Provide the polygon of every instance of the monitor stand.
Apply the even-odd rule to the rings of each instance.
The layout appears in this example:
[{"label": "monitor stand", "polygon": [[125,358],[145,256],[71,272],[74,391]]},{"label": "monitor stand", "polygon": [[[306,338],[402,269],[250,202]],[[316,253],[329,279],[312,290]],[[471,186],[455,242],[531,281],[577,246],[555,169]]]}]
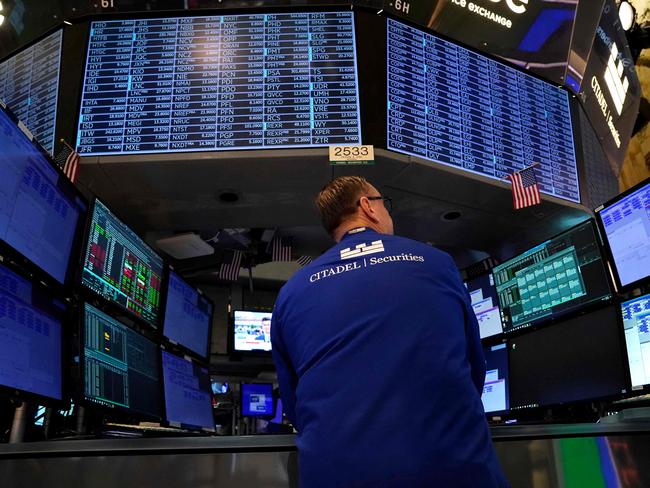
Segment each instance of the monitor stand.
[{"label": "monitor stand", "polygon": [[19,443],[23,442],[27,423],[28,413],[29,408],[27,402],[23,402],[15,409],[14,416],[10,436],[9,443]]}]

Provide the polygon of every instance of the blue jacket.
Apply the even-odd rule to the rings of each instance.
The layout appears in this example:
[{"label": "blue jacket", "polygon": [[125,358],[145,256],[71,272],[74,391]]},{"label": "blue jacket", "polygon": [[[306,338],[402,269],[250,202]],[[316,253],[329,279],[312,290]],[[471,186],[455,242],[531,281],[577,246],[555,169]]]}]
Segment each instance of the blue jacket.
[{"label": "blue jacket", "polygon": [[476,318],[455,264],[449,255],[422,243],[365,229],[355,230],[311,264],[297,272],[281,290],[272,317],[272,345],[285,412],[296,428],[301,483],[304,488],[331,487],[499,487],[508,486],[496,459],[480,397],[485,377],[485,365]]}]

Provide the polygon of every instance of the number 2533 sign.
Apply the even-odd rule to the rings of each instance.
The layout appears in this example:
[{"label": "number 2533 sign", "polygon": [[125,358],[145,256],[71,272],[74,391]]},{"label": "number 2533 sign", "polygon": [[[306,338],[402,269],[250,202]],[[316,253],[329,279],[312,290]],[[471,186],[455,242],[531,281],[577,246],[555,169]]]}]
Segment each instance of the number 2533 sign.
[{"label": "number 2533 sign", "polygon": [[329,146],[329,157],[331,165],[353,165],[374,164],[374,146],[370,145],[356,145],[352,146]]}]

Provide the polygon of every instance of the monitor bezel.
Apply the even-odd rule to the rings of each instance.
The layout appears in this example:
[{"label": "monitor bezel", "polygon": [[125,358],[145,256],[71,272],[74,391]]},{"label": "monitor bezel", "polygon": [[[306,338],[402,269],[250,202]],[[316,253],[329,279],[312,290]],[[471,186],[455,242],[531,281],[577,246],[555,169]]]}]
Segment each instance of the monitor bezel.
[{"label": "monitor bezel", "polygon": [[214,422],[213,400],[214,396],[212,390],[209,370],[208,366],[200,363],[188,356],[184,355],[180,355],[171,350],[166,349],[165,345],[161,345],[159,348],[160,352],[160,365],[162,374],[161,379],[163,405],[163,418],[160,423],[163,426],[174,428],[180,428],[186,430],[212,434],[216,433],[216,429],[213,425],[211,429],[204,426],[174,422],[170,421],[168,418],[166,398],[166,387],[164,373],[163,358],[163,354],[166,353],[183,360],[190,362],[193,366],[197,365],[206,369],[210,385],[208,392],[210,400],[210,411]]},{"label": "monitor bezel", "polygon": [[[239,385],[239,395],[240,411],[241,417],[246,418],[257,418],[265,420],[274,419],[276,412],[276,399],[278,398],[273,383],[263,382],[241,382]],[[244,385],[261,385],[270,387],[271,391],[272,399],[272,414],[249,415],[245,415],[243,412],[244,398]]]},{"label": "monitor bezel", "polygon": [[646,186],[650,186],[650,177],[647,178],[616,196],[605,203],[594,209],[595,220],[598,228],[601,245],[604,249],[610,272],[613,278],[616,291],[620,293],[635,289],[650,283],[650,274],[643,278],[636,280],[625,285],[622,284],[619,273],[609,241],[601,214],[601,212],[618,203],[625,198]]},{"label": "monitor bezel", "polygon": [[[77,317],[78,331],[78,367],[79,371],[75,399],[75,403],[108,416],[114,415],[137,421],[142,420],[146,421],[163,422],[165,411],[164,398],[162,388],[162,368],[160,352],[161,345],[146,330],[134,328],[111,314],[111,308],[106,301],[92,301],[87,299],[78,301],[78,313]],[[85,395],[85,309],[87,304],[108,315],[114,320],[133,332],[142,336],[156,346],[156,356],[158,360],[158,373],[159,377],[158,388],[158,400],[160,408],[160,416],[153,414],[114,404],[110,405],[96,402]]]},{"label": "monitor bezel", "polygon": [[[71,200],[75,200],[79,211],[79,216],[74,233],[67,265],[63,282],[61,282],[4,240],[0,238],[0,252],[5,258],[24,270],[24,272],[30,275],[30,280],[40,282],[44,285],[52,288],[54,292],[68,296],[72,294],[77,285],[78,271],[77,262],[82,254],[85,231],[88,225],[89,210],[90,206],[88,201],[82,193],[67,177],[63,171],[36,139],[31,139],[32,145],[36,148],[58,175],[57,185],[61,184],[66,194],[72,196]],[[18,125],[20,121],[5,103],[0,101],[0,108],[16,126],[18,131],[22,131]]]},{"label": "monitor bezel", "polygon": [[65,409],[69,408],[71,400],[71,386],[69,366],[69,360],[71,356],[71,341],[65,339],[72,335],[75,316],[74,311],[69,301],[53,293],[47,288],[29,278],[17,267],[13,264],[3,261],[0,265],[24,279],[30,282],[33,290],[55,300],[59,300],[65,305],[66,309],[63,313],[61,322],[60,353],[61,383],[61,399],[59,399],[30,391],[4,385],[0,385],[0,397],[33,403],[57,409]]},{"label": "monitor bezel", "polygon": [[[161,336],[162,323],[164,311],[162,307],[162,295],[166,285],[165,281],[165,271],[167,264],[165,258],[154,249],[134,230],[100,198],[96,196],[92,199],[92,203],[88,215],[81,253],[78,280],[83,296],[101,300],[108,302],[127,314],[129,319],[135,322],[144,324],[156,334]],[[83,283],[83,275],[85,267],[86,256],[95,207],[97,200],[108,209],[112,215],[136,235],[155,254],[161,259],[162,264],[160,297],[157,317],[156,321],[150,321],[140,316],[118,303],[100,294]]]},{"label": "monitor bezel", "polygon": [[[178,350],[180,353],[191,356],[201,362],[209,361],[211,350],[215,310],[215,303],[200,289],[191,285],[175,270],[171,264],[167,264],[164,269],[164,287],[161,291],[162,319],[160,325],[160,334],[166,344]],[[206,349],[206,354],[203,355],[180,343],[168,337],[165,333],[165,328],[167,317],[167,303],[169,294],[170,276],[172,272],[182,281],[194,290],[210,304],[211,308],[211,312],[209,318]]]},{"label": "monitor bezel", "polygon": [[[543,327],[563,321],[571,317],[577,316],[610,303],[614,302],[614,292],[609,274],[607,270],[606,262],[597,228],[593,218],[588,218],[565,230],[550,237],[537,245],[529,247],[523,251],[514,255],[495,266],[491,271],[492,273],[503,264],[516,258],[535,248],[545,244],[586,224],[590,224],[603,264],[603,268],[605,276],[605,281],[609,290],[609,294],[600,298],[592,300],[588,303],[577,305],[560,312],[552,312],[550,315],[536,319],[525,324],[507,330],[504,323],[504,337],[512,337],[518,335],[523,332],[536,330]],[[503,307],[499,301],[501,311],[503,312]]]},{"label": "monitor bezel", "polygon": [[232,356],[238,356],[256,358],[272,358],[272,349],[267,351],[262,349],[248,350],[240,350],[235,348],[235,312],[246,312],[267,313],[273,316],[273,310],[258,308],[244,309],[246,308],[237,308],[239,309],[234,309],[229,313],[228,322],[228,330],[227,345],[228,353]]}]

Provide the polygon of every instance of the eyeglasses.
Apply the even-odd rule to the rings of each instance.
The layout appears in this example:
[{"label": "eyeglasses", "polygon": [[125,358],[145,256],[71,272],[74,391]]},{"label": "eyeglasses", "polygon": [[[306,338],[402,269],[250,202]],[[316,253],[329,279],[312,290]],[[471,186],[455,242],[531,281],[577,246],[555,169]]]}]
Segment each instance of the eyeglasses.
[{"label": "eyeglasses", "polygon": [[[384,205],[386,209],[389,213],[392,213],[392,200],[390,197],[382,196],[366,196],[365,198],[369,200],[383,200]],[[357,202],[357,206],[360,206],[361,199],[360,198]]]}]

